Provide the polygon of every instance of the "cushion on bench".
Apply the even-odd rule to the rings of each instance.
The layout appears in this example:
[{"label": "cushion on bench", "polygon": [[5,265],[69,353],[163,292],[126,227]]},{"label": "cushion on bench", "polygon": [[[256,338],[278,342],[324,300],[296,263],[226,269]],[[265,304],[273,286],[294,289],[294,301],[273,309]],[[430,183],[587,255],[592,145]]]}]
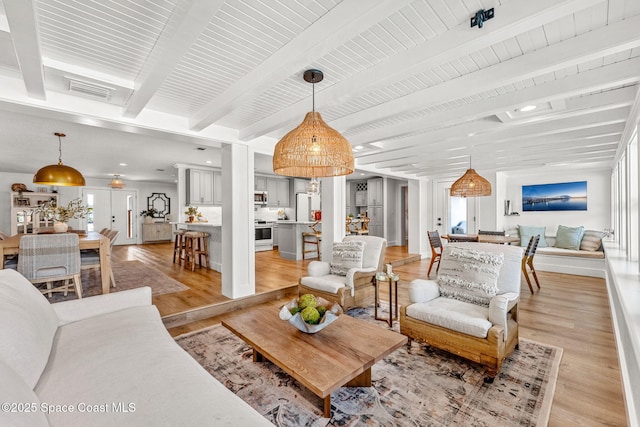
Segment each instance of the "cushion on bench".
[{"label": "cushion on bench", "polygon": [[539,248],[535,251],[537,255],[542,255],[563,256],[584,258],[595,259],[601,259],[605,258],[604,251],[595,251],[575,250],[565,249],[553,247],[548,247],[546,248]]}]

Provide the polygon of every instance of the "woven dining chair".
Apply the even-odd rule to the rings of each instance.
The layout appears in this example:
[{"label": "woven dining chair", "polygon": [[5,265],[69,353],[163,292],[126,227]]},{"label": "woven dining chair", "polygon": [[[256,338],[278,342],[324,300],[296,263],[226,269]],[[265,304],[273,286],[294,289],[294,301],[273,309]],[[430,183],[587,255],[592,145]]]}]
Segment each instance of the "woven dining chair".
[{"label": "woven dining chair", "polygon": [[75,292],[79,300],[82,298],[82,290],[80,274],[80,260],[79,239],[77,233],[59,233],[59,234],[25,235],[20,238],[17,270],[37,287],[43,284],[47,287],[39,290],[50,298],[54,292],[63,292],[66,297],[69,292]]},{"label": "woven dining chair", "polygon": [[534,258],[538,244],[540,239],[540,234],[535,236],[531,236],[529,243],[524,253],[522,260],[521,268],[527,282],[529,289],[533,295],[534,291],[526,267],[528,266],[532,274],[538,289],[540,289],[540,285],[537,276],[533,263]]},{"label": "woven dining chair", "polygon": [[[91,250],[81,251],[81,269],[85,270],[95,268],[100,268],[100,254],[98,250],[90,249]],[[102,234],[109,238],[110,242],[109,251],[111,251],[114,244],[119,234],[119,230],[107,229],[104,233],[101,230],[101,234]],[[116,287],[115,279],[114,277],[112,268],[111,267],[109,273],[110,279],[110,283],[112,287]]]},{"label": "woven dining chair", "polygon": [[427,277],[429,277],[434,263],[439,263],[435,271],[438,272],[440,265],[440,260],[442,252],[443,245],[438,231],[436,230],[434,231],[427,231],[428,237],[432,252],[431,260],[429,265]]}]

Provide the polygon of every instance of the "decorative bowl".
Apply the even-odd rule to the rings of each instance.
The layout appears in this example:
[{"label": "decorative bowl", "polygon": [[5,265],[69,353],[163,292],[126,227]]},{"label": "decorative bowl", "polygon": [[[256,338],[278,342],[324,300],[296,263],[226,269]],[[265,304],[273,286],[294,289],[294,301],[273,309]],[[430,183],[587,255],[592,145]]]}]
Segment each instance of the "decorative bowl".
[{"label": "decorative bowl", "polygon": [[279,315],[280,319],[288,321],[298,329],[305,333],[316,333],[323,329],[338,318],[343,312],[343,311],[339,304],[330,302],[320,297],[316,297],[319,306],[324,306],[328,308],[318,324],[307,324],[302,318],[300,312],[293,315],[291,314],[290,310],[298,306],[298,297],[292,300],[281,308]]}]

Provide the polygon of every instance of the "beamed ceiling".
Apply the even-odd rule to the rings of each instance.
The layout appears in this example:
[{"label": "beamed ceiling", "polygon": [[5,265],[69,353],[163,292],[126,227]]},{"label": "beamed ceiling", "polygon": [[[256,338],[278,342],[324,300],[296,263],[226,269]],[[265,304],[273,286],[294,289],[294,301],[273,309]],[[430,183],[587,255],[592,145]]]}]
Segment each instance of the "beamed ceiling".
[{"label": "beamed ceiling", "polygon": [[[324,71],[325,79],[315,87],[315,109],[353,144],[357,170],[402,178],[444,178],[460,176],[470,164],[481,173],[552,167],[611,168],[638,118],[640,67],[640,1],[636,0],[341,0],[296,1],[280,0],[76,0],[0,0],[0,20],[0,170],[31,173],[58,157],[55,132],[66,132],[62,158],[91,178],[120,172],[132,180],[172,182],[173,163],[220,164],[216,151],[223,143],[248,144],[259,154],[270,155],[277,140],[299,123],[312,106],[311,85],[302,80],[303,71],[313,67]],[[495,16],[481,27],[470,27],[470,19],[480,9],[494,8]]]}]

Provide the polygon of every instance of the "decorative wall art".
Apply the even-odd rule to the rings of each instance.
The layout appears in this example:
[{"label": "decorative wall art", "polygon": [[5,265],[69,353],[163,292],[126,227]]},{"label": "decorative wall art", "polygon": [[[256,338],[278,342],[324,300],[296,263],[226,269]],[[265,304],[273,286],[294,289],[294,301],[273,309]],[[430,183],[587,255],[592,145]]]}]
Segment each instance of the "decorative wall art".
[{"label": "decorative wall art", "polygon": [[152,208],[156,210],[153,215],[154,218],[165,218],[170,212],[170,198],[164,193],[152,193],[152,195],[147,198],[148,209],[151,210]]},{"label": "decorative wall art", "polygon": [[572,182],[522,186],[522,208],[523,212],[532,211],[587,211],[587,181],[581,181],[579,182]]}]

